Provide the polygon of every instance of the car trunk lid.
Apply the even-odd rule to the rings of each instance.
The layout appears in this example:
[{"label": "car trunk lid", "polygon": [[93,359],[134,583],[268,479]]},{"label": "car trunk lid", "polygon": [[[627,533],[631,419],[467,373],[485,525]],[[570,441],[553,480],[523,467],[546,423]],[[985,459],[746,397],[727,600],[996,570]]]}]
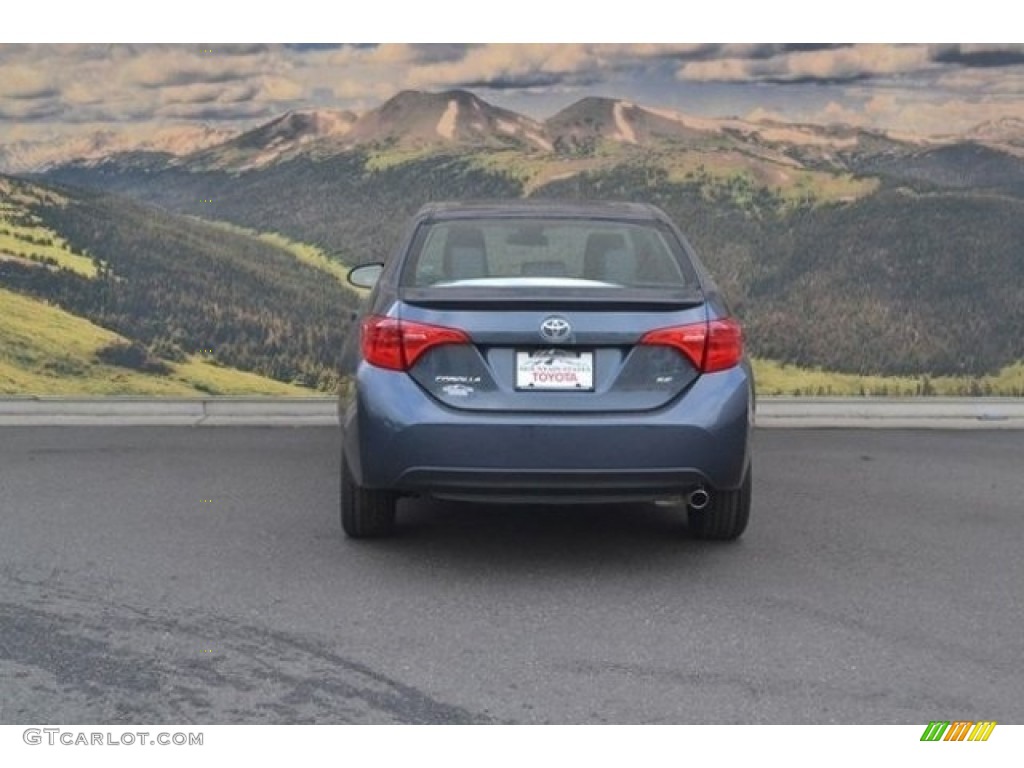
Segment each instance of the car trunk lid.
[{"label": "car trunk lid", "polygon": [[400,321],[462,332],[469,343],[440,343],[419,356],[407,373],[424,389],[447,406],[461,410],[580,413],[641,411],[660,408],[682,394],[700,376],[699,363],[667,345],[641,343],[650,332],[669,327],[698,326],[707,322],[706,307],[700,294],[692,290],[609,290],[550,285],[527,291],[491,286],[404,289],[394,314]]}]

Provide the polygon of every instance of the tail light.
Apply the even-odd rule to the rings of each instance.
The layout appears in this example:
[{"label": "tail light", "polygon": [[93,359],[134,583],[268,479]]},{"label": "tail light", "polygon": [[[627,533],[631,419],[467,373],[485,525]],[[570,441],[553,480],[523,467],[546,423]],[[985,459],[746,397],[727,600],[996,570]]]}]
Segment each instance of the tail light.
[{"label": "tail light", "polygon": [[711,321],[659,329],[649,332],[641,339],[640,343],[646,345],[670,346],[676,349],[689,359],[697,369],[703,373],[709,373],[728,369],[738,364],[743,356],[743,338],[741,326],[733,317]]},{"label": "tail light", "polygon": [[469,344],[469,337],[460,330],[380,316],[370,316],[363,321],[361,331],[362,352],[365,360],[372,365],[391,370],[408,371],[424,353],[434,347],[446,344]]}]

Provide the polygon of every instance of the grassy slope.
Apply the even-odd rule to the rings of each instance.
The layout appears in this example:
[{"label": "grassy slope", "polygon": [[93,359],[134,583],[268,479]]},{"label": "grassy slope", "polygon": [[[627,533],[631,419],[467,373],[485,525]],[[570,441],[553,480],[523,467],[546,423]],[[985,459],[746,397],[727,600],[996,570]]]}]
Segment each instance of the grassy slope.
[{"label": "grassy slope", "polygon": [[[90,257],[72,252],[68,243],[55,232],[44,227],[26,206],[41,201],[31,196],[24,188],[16,187],[5,179],[0,179],[0,257],[24,258],[37,261],[45,259],[55,261],[58,268],[65,268],[89,278],[97,276],[96,266]],[[46,202],[60,204],[55,198]]]},{"label": "grassy slope", "polygon": [[725,182],[736,179],[744,179],[751,188],[763,187],[777,191],[789,204],[809,199],[819,204],[858,199],[874,192],[880,186],[877,179],[857,178],[848,173],[814,170],[787,165],[736,151],[708,153],[690,151],[686,152],[661,152],[656,155],[656,163],[669,170],[669,181],[685,182],[704,174],[712,181]]},{"label": "grassy slope", "polygon": [[841,396],[875,395],[904,396],[932,395],[939,396],[989,395],[998,396],[1024,396],[1024,361],[1006,367],[996,374],[976,377],[963,376],[911,377],[845,374],[784,364],[772,360],[754,359],[753,364],[758,393],[762,395]]},{"label": "grassy slope", "polygon": [[297,242],[275,232],[253,230],[223,221],[193,217],[198,221],[220,227],[228,231],[253,237],[290,253],[300,262],[331,275],[349,289],[353,288],[347,280],[347,276],[350,266],[328,256],[326,252],[311,244]]},{"label": "grassy slope", "polygon": [[[803,168],[794,162],[753,154],[729,147],[694,148],[666,142],[642,148],[611,141],[600,141],[589,154],[574,155],[514,148],[492,148],[468,150],[464,155],[475,167],[488,172],[503,174],[521,184],[526,195],[548,183],[580,174],[604,171],[622,164],[635,164],[666,170],[670,181],[682,183],[703,176],[708,182],[720,184],[742,179],[752,188],[764,187],[778,193],[786,202],[795,203],[810,199],[817,203],[828,203],[858,199],[878,190],[878,179],[857,178],[848,173]],[[380,171],[414,163],[427,157],[449,152],[440,148],[374,148],[367,157],[366,171]]]},{"label": "grassy slope", "polygon": [[0,394],[71,395],[112,395],[197,396],[206,394],[233,395],[253,394],[308,395],[310,390],[278,382],[252,374],[214,365],[200,357],[191,357],[186,363],[170,364],[173,370],[168,376],[152,375],[97,362],[96,350],[124,338],[78,317],[39,301],[0,288]]},{"label": "grassy slope", "polygon": [[[683,183],[702,177],[708,182],[722,184],[742,179],[753,189],[763,187],[776,192],[787,202],[794,203],[811,199],[818,204],[857,199],[869,195],[879,187],[879,180],[857,178],[847,173],[813,170],[734,150],[704,151],[667,145],[641,149],[612,142],[601,142],[592,155],[568,156],[539,152],[525,152],[513,149],[480,151],[470,154],[473,163],[484,170],[503,173],[523,184],[526,195],[550,182],[583,173],[607,170],[621,164],[634,164],[667,170],[669,181]],[[418,159],[415,155],[404,158],[398,153],[388,158],[388,168]]]}]

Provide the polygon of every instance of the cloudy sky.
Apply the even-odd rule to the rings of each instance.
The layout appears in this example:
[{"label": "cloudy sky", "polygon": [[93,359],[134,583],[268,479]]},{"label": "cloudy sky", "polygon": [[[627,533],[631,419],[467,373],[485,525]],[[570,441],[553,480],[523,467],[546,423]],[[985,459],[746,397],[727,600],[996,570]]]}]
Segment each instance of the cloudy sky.
[{"label": "cloudy sky", "polygon": [[469,88],[490,102],[542,118],[585,95],[606,95],[708,116],[774,117],[792,121],[860,124],[905,132],[940,134],[964,130],[983,121],[1010,116],[1024,119],[1024,44],[821,44],[452,44],[316,45],[176,44],[0,45],[0,144],[111,128],[136,133],[187,120],[221,128],[255,123],[296,108],[370,108],[401,89]]}]

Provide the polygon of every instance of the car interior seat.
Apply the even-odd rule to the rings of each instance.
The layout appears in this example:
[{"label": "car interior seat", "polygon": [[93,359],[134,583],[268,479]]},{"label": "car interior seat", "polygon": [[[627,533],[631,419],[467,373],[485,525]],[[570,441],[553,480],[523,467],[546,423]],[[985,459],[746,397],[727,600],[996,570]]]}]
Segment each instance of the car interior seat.
[{"label": "car interior seat", "polygon": [[477,227],[457,226],[449,231],[443,256],[443,271],[445,279],[455,281],[486,277],[489,273],[486,256],[486,246],[482,231]]},{"label": "car interior seat", "polygon": [[595,232],[588,236],[584,254],[584,278],[623,285],[632,284],[635,280],[635,264],[627,249],[624,235],[617,233]]}]

